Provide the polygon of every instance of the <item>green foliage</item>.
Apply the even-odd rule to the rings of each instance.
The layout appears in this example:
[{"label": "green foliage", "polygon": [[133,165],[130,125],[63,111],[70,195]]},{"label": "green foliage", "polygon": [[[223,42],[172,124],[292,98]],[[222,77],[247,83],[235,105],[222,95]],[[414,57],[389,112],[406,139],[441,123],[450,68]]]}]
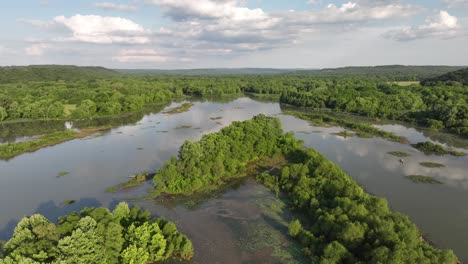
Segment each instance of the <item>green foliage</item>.
[{"label": "green foliage", "polygon": [[173,223],[164,220],[160,218],[154,221],[150,221],[150,212],[141,210],[136,206],[130,209],[127,203],[121,202],[112,213],[106,208],[86,208],[79,213],[75,212],[63,217],[59,218],[57,227],[41,215],[35,215],[23,218],[18,224],[12,237],[5,245],[3,249],[3,256],[0,260],[0,264],[21,263],[74,263],[78,264],[99,263],[152,263],[156,261],[161,261],[173,258],[188,260],[193,256],[193,247],[188,238],[179,232]]},{"label": "green foliage", "polygon": [[280,102],[296,106],[316,108],[327,108],[336,111],[353,113],[374,118],[388,118],[419,123],[437,130],[444,128],[459,135],[468,136],[468,94],[465,87],[449,86],[426,87],[414,86],[404,87],[390,83],[385,83],[369,79],[358,79],[343,78],[339,79],[315,79],[309,80],[310,84],[304,87],[299,86],[294,89],[284,89],[280,98]]},{"label": "green foliage", "polygon": [[463,86],[463,85],[467,86],[468,84],[468,68],[464,68],[466,69],[455,70],[457,71],[452,71],[437,77],[433,78],[429,78],[422,81],[421,84],[427,86],[443,85],[450,86]]},{"label": "green foliage", "polygon": [[[21,154],[25,152],[32,152],[44,147],[50,146],[64,142],[72,139],[85,137],[94,133],[108,129],[108,127],[99,127],[97,128],[93,128],[85,129],[79,132],[76,132],[72,130],[65,130],[59,131],[44,135],[32,140],[23,142],[12,143],[0,144],[0,159],[6,159],[14,157]],[[61,177],[67,175],[62,172],[56,176]]]},{"label": "green foliage", "polygon": [[1,106],[0,107],[0,122],[6,119],[8,115],[8,114],[5,108]]},{"label": "green foliage", "polygon": [[53,260],[58,256],[59,252],[55,246],[59,236],[56,226],[41,215],[35,214],[30,217],[26,217],[21,220],[15,228],[13,236],[4,246],[3,250],[5,256],[9,256],[17,260],[20,257],[29,258],[35,261],[42,262]]},{"label": "green foliage", "polygon": [[430,154],[441,155],[449,154],[455,156],[465,156],[466,154],[467,153],[447,149],[443,146],[442,145],[433,143],[429,141],[425,141],[427,142],[421,142],[411,145],[415,148],[423,152],[428,155]]},{"label": "green foliage", "polygon": [[302,211],[308,215],[308,220],[311,226],[307,229],[303,228],[300,234],[295,236],[304,244],[304,252],[309,252],[313,262],[330,263],[456,263],[456,258],[452,252],[433,248],[425,241],[420,239],[421,235],[415,225],[411,223],[407,217],[401,214],[393,212],[389,209],[385,200],[365,193],[363,189],[339,168],[316,151],[309,149],[300,151],[302,158],[300,163],[289,164],[287,172],[279,174],[282,190],[288,194],[292,200],[295,208]]},{"label": "green foliage", "polygon": [[[233,162],[242,164],[255,157],[259,158],[275,153],[287,157],[290,163],[272,175],[268,173],[262,173],[256,178],[272,190],[279,190],[288,195],[289,205],[304,215],[303,225],[296,219],[288,225],[288,233],[302,243],[304,254],[309,257],[312,263],[443,263],[455,264],[457,260],[452,251],[436,249],[423,239],[420,232],[407,216],[390,210],[386,200],[366,193],[362,188],[337,166],[313,149],[304,149],[299,141],[290,134],[283,134],[277,120],[260,115],[249,121],[237,122],[217,133],[205,135],[199,142],[187,142],[181,147],[178,158],[172,158],[156,175],[156,187],[161,191],[185,194],[195,191],[194,183],[199,180],[204,184],[199,186],[212,185],[230,176],[219,177],[216,172],[220,169],[215,166],[217,158],[225,168],[224,175],[230,175],[231,169],[226,164],[226,155]],[[163,234],[167,235],[173,228],[163,227]],[[263,138],[265,142],[253,142]],[[206,181],[206,175],[212,175]]]},{"label": "green foliage", "polygon": [[405,152],[399,151],[390,151],[392,152],[387,152],[387,154],[392,155],[398,157],[407,157],[411,156],[411,155]]},{"label": "green foliage", "polygon": [[361,77],[385,80],[388,81],[414,81],[434,77],[453,71],[463,68],[459,66],[415,66],[393,65],[383,65],[385,66],[355,67],[347,67],[332,69],[301,71],[297,72],[298,75],[306,75],[328,77]]},{"label": "green foliage", "polygon": [[429,176],[419,175],[408,175],[407,178],[416,183],[421,183],[438,184],[442,184],[444,183],[440,181],[433,178]]},{"label": "green foliage", "polygon": [[420,162],[419,164],[424,167],[431,168],[441,168],[446,166],[444,165],[439,163],[429,162]]},{"label": "green foliage", "polygon": [[[324,123],[331,125],[341,126],[341,127],[349,129],[357,133],[358,136],[363,137],[370,137],[375,136],[379,137],[393,141],[403,143],[408,143],[408,141],[405,137],[399,136],[391,132],[389,132],[373,127],[372,124],[364,122],[358,122],[341,118],[334,117],[328,114],[311,112],[294,111],[290,110],[286,110],[284,113],[293,115],[298,117],[302,119],[308,120],[312,122],[317,125],[321,125]],[[347,136],[352,135],[345,131],[336,134],[342,136]]]},{"label": "green foliage", "polygon": [[[444,129],[460,135],[468,136],[468,109],[466,88],[458,86],[443,86],[428,87],[415,85],[404,87],[387,81],[407,80],[411,81],[443,74],[460,67],[426,66],[397,66],[355,67],[339,69],[326,69],[318,71],[276,75],[221,76],[122,76],[106,69],[96,68],[81,68],[70,66],[51,66],[0,68],[0,121],[23,119],[61,119],[68,117],[78,119],[120,114],[142,109],[145,105],[166,102],[182,96],[194,96],[203,97],[245,93],[254,94],[260,98],[265,96],[275,98],[280,95],[281,102],[298,106],[318,108],[325,108],[377,118],[387,118],[420,123],[435,129]],[[96,78],[89,79],[89,74],[75,74],[73,78],[66,78],[71,74],[61,71],[66,68],[72,72],[77,70],[96,71]],[[2,73],[13,69],[26,72],[32,75],[9,75],[2,80]],[[32,73],[39,69],[45,69],[48,73],[43,73],[42,79]],[[175,112],[186,111],[188,103]]]},{"label": "green foliage", "polygon": [[297,144],[295,140],[291,140],[292,134],[283,134],[279,120],[280,119],[258,115],[249,121],[237,122],[217,133],[204,135],[199,142],[186,141],[180,148],[178,158],[174,157],[163,166],[156,174],[154,178],[157,193],[188,194],[199,191],[208,190],[220,185],[230,178],[242,176],[246,169],[247,163],[256,160],[261,157],[271,157],[288,151],[284,149],[295,147],[290,142]]},{"label": "green foliage", "polygon": [[88,80],[100,78],[106,78],[120,75],[115,71],[101,67],[83,67],[64,65],[34,65],[32,66],[24,66],[0,67],[0,83],[9,83],[31,81],[56,81],[61,80],[65,81]]},{"label": "green foliage", "polygon": [[302,230],[302,226],[299,220],[296,219],[296,220],[291,221],[288,227],[288,232],[290,236],[294,237],[298,236],[301,232]]}]

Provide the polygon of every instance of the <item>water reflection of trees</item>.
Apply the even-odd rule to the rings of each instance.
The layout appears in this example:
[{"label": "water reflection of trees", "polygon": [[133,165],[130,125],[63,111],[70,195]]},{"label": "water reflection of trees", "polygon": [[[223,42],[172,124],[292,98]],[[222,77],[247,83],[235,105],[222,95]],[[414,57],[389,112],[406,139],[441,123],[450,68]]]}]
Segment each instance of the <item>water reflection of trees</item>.
[{"label": "water reflection of trees", "polygon": [[[47,121],[33,121],[9,123],[0,124],[0,142],[12,142],[25,137],[31,137],[37,135],[41,135],[63,130],[65,129],[64,120],[49,120]],[[74,127],[81,129],[90,127],[109,126],[115,127],[132,124],[139,122],[145,115],[158,113],[170,103],[165,104],[159,104],[145,107],[143,110],[118,116],[93,118],[80,120],[73,120]]]}]

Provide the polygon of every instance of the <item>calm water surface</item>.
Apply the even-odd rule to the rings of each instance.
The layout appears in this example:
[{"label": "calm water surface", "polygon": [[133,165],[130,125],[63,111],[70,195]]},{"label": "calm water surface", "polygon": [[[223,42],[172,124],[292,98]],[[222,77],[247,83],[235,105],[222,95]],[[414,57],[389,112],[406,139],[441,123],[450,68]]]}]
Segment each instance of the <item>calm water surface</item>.
[{"label": "calm water surface", "polygon": [[[410,146],[378,139],[345,138],[331,134],[344,130],[336,127],[313,127],[303,120],[282,114],[279,103],[258,102],[248,98],[241,98],[227,103],[205,102],[196,102],[189,112],[173,115],[159,113],[143,115],[126,122],[101,136],[75,140],[16,157],[8,161],[0,161],[0,239],[8,239],[19,219],[26,215],[41,213],[52,219],[87,206],[113,206],[120,201],[144,195],[150,184],[125,192],[113,194],[103,192],[106,188],[127,180],[127,176],[144,171],[153,171],[160,167],[165,160],[177,154],[179,146],[186,140],[199,140],[203,134],[217,131],[235,121],[249,119],[260,113],[280,117],[285,131],[295,131],[298,138],[304,140],[305,146],[315,148],[337,164],[348,173],[370,193],[387,198],[391,207],[410,216],[428,238],[440,247],[454,249],[461,260],[468,261],[468,205],[468,157],[436,156],[427,156]],[[285,247],[292,248],[294,244],[284,234],[284,223],[289,220],[287,212],[277,218],[267,214],[269,206],[278,207],[273,204],[275,200],[265,188],[251,181],[237,188],[231,189],[190,209],[181,204],[169,205],[147,201],[137,202],[155,214],[172,220],[193,240],[196,251],[195,263],[283,262],[288,261],[300,261],[297,256],[285,254]],[[413,143],[429,140],[457,147],[467,147],[467,140],[454,139],[439,133],[433,140],[427,137],[428,133],[398,124],[386,124],[378,127],[407,137]],[[443,185],[416,184],[403,177],[412,174],[428,175],[443,181]],[[260,244],[250,234],[256,230],[265,230],[255,235],[269,237],[275,234],[279,246],[270,248]],[[387,155],[387,151],[404,151],[410,153],[404,164],[400,164],[397,157]],[[423,167],[417,163],[429,161],[446,164],[445,168],[432,169]],[[66,199],[73,199],[78,202],[69,206],[62,204]],[[4,133],[9,135],[1,141],[14,141],[13,133]],[[66,176],[56,177],[61,172],[70,172]],[[209,118],[222,117],[216,121]],[[0,129],[9,129],[4,124]]]}]

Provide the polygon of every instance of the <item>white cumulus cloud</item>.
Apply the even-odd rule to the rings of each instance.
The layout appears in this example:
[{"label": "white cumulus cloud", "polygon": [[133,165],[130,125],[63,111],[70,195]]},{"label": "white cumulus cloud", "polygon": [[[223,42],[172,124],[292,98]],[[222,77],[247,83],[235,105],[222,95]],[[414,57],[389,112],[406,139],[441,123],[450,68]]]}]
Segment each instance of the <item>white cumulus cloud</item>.
[{"label": "white cumulus cloud", "polygon": [[78,14],[70,17],[61,16],[55,17],[53,21],[58,24],[65,26],[72,33],[72,37],[65,38],[65,40],[69,40],[85,42],[106,44],[113,43],[119,43],[142,44],[150,42],[148,36],[149,32],[140,25],[128,19],[119,17],[110,17],[95,15],[82,15]]},{"label": "white cumulus cloud", "polygon": [[451,15],[446,11],[441,10],[438,14],[431,18],[426,20],[427,24],[416,26],[404,27],[397,29],[389,31],[383,35],[384,37],[400,41],[408,41],[417,39],[433,37],[437,37],[446,38],[456,36],[460,28],[457,17]]},{"label": "white cumulus cloud", "polygon": [[199,0],[195,1],[175,0],[145,0],[146,3],[153,4],[160,6],[168,16],[176,20],[187,20],[195,18],[200,19],[208,19],[225,18],[233,20],[257,20],[266,18],[267,14],[260,8],[252,9],[240,6],[241,1],[233,0]]}]

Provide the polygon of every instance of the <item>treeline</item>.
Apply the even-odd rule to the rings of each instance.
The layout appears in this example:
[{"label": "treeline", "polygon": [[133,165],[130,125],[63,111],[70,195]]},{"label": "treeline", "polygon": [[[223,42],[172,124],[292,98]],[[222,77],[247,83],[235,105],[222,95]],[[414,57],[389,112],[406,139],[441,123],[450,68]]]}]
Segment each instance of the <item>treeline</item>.
[{"label": "treeline", "polygon": [[382,66],[363,66],[361,67],[355,66],[339,68],[334,68],[315,70],[298,71],[291,74],[302,75],[308,75],[326,77],[355,77],[376,79],[384,81],[418,81],[439,76],[444,74],[464,68],[463,66],[416,66],[394,65],[386,65]]},{"label": "treeline", "polygon": [[327,108],[339,111],[353,113],[369,117],[395,119],[417,123],[427,126],[435,130],[446,129],[454,133],[467,137],[468,133],[468,90],[464,87],[445,86],[441,87],[424,87],[418,86],[402,87],[395,84],[374,82],[370,80],[340,79],[326,82],[325,86],[311,89],[299,89],[295,91],[285,91],[280,98],[280,102],[300,107]]},{"label": "treeline", "polygon": [[187,142],[181,147],[177,158],[172,158],[156,175],[155,182],[157,191],[175,194],[190,194],[197,191],[214,188],[243,169],[248,161],[272,155],[281,155],[288,159],[289,165],[277,168],[280,172],[276,176],[264,172],[256,178],[274,191],[283,191],[291,201],[290,206],[304,213],[308,217],[301,223],[295,220],[290,227],[290,234],[297,238],[303,246],[303,253],[310,257],[312,263],[441,263],[453,264],[457,262],[453,252],[436,249],[423,239],[416,226],[405,216],[390,210],[385,199],[376,197],[366,193],[362,188],[337,166],[313,149],[304,150],[302,142],[294,138],[292,133],[283,133],[278,119],[259,115],[248,121],[236,122],[219,132],[206,135],[198,142]]},{"label": "treeline", "polygon": [[282,154],[285,149],[295,147],[289,143],[294,142],[291,134],[283,135],[280,122],[277,118],[268,117],[264,115],[257,115],[251,121],[235,122],[228,127],[224,128],[219,132],[204,135],[200,141],[196,142],[187,141],[181,146],[178,156],[171,159],[157,172],[154,178],[156,193],[177,194],[182,194],[186,195],[201,191],[211,190],[224,183],[229,179],[234,177],[245,176],[247,162],[253,161],[261,157],[271,157]]},{"label": "treeline", "polygon": [[0,264],[32,263],[74,263],[78,264],[99,263],[151,263],[163,261],[169,259],[176,259],[189,260],[193,255],[193,249],[192,244],[188,238],[179,232],[174,224],[161,218],[152,221],[149,211],[141,210],[137,205],[130,209],[127,203],[122,202],[111,212],[106,208],[86,208],[79,213],[75,212],[60,218],[57,225],[51,222],[43,216],[38,214],[23,218],[16,227],[12,238],[4,244],[0,251]]},{"label": "treeline", "polygon": [[437,77],[431,78],[426,79],[421,82],[422,85],[427,86],[434,86],[438,85],[451,86],[468,86],[468,68],[464,68],[466,69],[463,69],[447,73]]},{"label": "treeline", "polygon": [[302,107],[325,108],[372,117],[395,119],[417,123],[428,126],[436,130],[444,129],[460,135],[468,136],[468,91],[465,86],[415,86],[403,87],[396,84],[368,78],[358,78],[316,77],[308,75],[264,75],[250,76],[191,76],[124,77],[66,82],[62,81],[46,82],[19,82],[0,85],[0,121],[24,119],[79,119],[115,115],[138,110],[149,104],[157,104],[185,96],[210,97],[247,93],[281,95],[280,102]]},{"label": "treeline", "polygon": [[82,67],[70,65],[33,65],[29,66],[18,66],[0,67],[0,83],[11,83],[35,81],[75,81],[93,79],[106,78],[120,76],[119,72],[101,67]]}]

